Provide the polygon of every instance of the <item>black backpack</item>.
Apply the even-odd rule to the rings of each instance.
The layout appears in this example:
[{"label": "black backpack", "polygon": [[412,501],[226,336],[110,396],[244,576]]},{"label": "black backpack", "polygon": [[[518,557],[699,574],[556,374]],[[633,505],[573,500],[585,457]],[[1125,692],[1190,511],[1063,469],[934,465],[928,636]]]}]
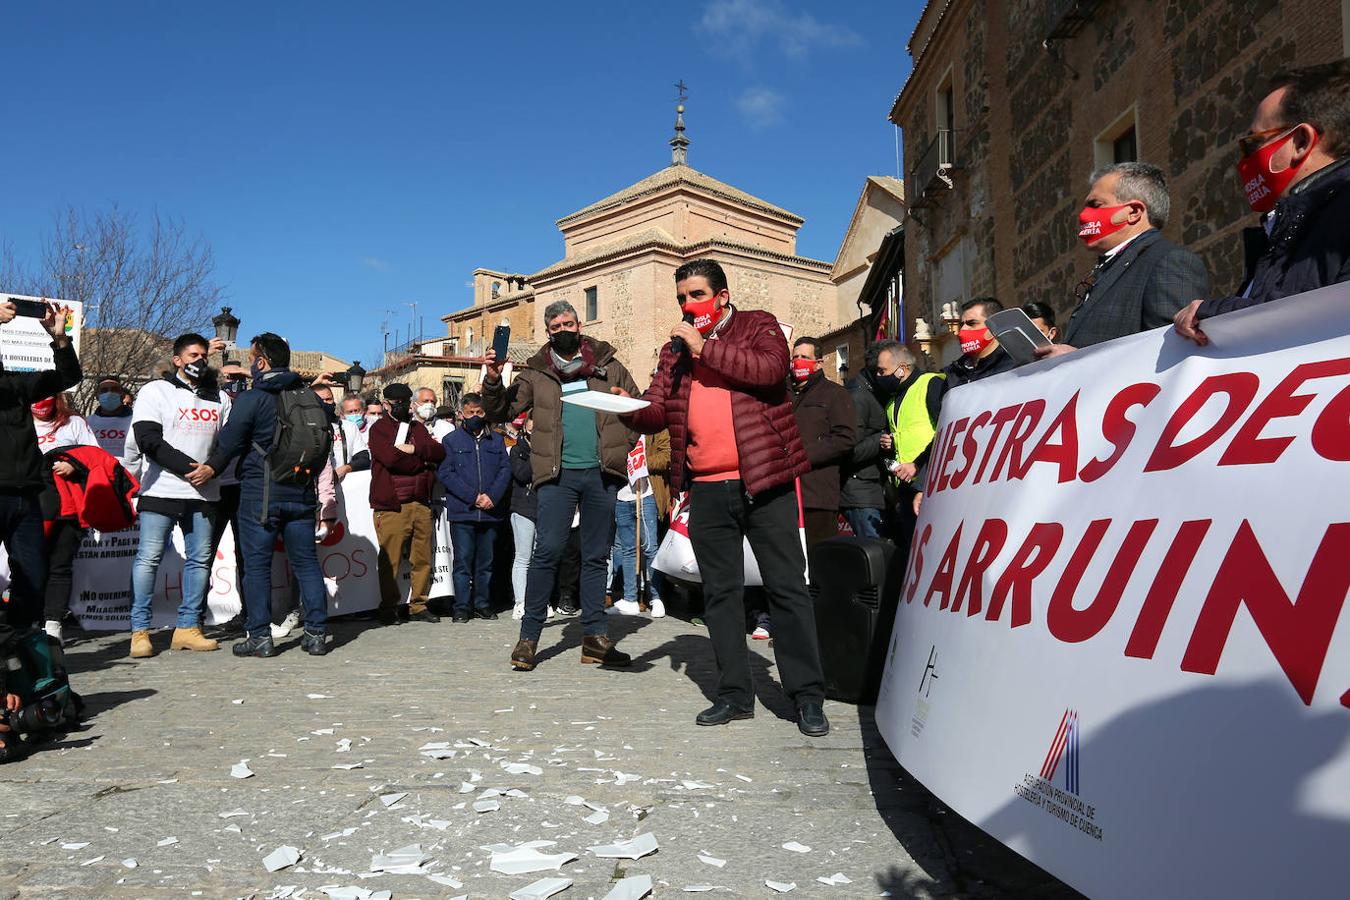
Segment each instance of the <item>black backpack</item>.
[{"label": "black backpack", "polygon": [[254,448],[264,455],[269,471],[270,481],[290,485],[307,485],[315,483],[320,472],[328,461],[332,450],[333,436],[328,413],[316,394],[307,387],[279,391],[276,397],[276,417],[271,448],[266,452],[255,443]]}]

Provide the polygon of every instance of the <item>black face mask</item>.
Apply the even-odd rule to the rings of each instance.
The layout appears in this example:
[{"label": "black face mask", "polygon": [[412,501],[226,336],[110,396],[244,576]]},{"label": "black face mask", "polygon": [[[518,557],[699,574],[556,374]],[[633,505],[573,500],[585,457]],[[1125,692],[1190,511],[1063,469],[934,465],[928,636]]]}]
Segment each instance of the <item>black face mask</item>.
[{"label": "black face mask", "polygon": [[407,422],[411,421],[411,401],[406,400],[402,401],[391,401],[390,415],[396,420],[402,422]]},{"label": "black face mask", "polygon": [[874,375],[873,381],[876,387],[877,391],[886,396],[895,396],[899,391],[903,382],[898,376],[893,373],[888,375]]},{"label": "black face mask", "polygon": [[566,359],[572,358],[578,350],[580,345],[580,336],[579,332],[564,330],[551,334],[550,342],[555,352]]}]

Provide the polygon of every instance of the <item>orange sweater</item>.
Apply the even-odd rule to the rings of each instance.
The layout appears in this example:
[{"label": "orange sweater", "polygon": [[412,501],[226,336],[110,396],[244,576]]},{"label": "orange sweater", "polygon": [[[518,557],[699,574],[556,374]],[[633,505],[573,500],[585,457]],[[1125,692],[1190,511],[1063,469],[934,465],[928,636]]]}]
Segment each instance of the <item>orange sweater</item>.
[{"label": "orange sweater", "polygon": [[722,481],[740,478],[740,463],[734,430],[731,392],[725,381],[719,374],[695,361],[689,401],[687,460],[695,481]]}]

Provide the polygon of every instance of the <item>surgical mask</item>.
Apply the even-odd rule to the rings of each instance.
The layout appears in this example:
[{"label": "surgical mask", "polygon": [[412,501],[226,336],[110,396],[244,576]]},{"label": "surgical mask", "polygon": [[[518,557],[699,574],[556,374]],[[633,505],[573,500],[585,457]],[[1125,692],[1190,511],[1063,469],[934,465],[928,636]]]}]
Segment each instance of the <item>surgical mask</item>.
[{"label": "surgical mask", "polygon": [[366,416],[361,413],[348,413],[343,416],[344,420],[348,423],[359,426],[363,422],[366,420]]},{"label": "surgical mask", "polygon": [[101,408],[108,411],[112,411],[121,405],[121,395],[115,392],[103,392],[98,395],[98,401]]},{"label": "surgical mask", "polygon": [[716,295],[706,300],[694,301],[687,301],[681,306],[683,313],[694,316],[692,324],[699,333],[705,336],[711,332],[716,326],[723,314],[724,310],[717,307]]},{"label": "surgical mask", "polygon": [[984,325],[977,328],[963,328],[959,330],[958,336],[962,353],[967,356],[976,357],[995,340]]},{"label": "surgical mask", "polygon": [[798,382],[804,382],[819,369],[819,361],[812,359],[793,359],[791,365],[793,379]]},{"label": "surgical mask", "polygon": [[[1274,209],[1279,199],[1294,180],[1299,170],[1308,157],[1298,163],[1279,172],[1270,171],[1271,158],[1294,137],[1293,129],[1288,134],[1242,158],[1236,166],[1250,206],[1256,213],[1265,213]],[[1313,146],[1318,142],[1315,135]]]},{"label": "surgical mask", "polygon": [[1128,221],[1123,221],[1118,223],[1112,222],[1112,217],[1121,210],[1128,208],[1129,204],[1122,204],[1117,206],[1103,207],[1084,207],[1079,215],[1080,229],[1077,235],[1085,244],[1089,245],[1120,230],[1128,225]]},{"label": "surgical mask", "polygon": [[417,405],[416,411],[419,418],[424,421],[429,421],[434,418],[436,408],[434,403],[428,402]]},{"label": "surgical mask", "polygon": [[484,416],[475,415],[463,418],[463,427],[472,433],[478,433],[483,428],[485,421]]},{"label": "surgical mask", "polygon": [[379,421],[382,417],[382,415],[378,413],[369,413],[364,416],[367,425],[372,425]]},{"label": "surgical mask", "polygon": [[550,343],[555,352],[567,359],[573,358],[580,346],[580,332],[565,330],[561,330],[550,335]]}]

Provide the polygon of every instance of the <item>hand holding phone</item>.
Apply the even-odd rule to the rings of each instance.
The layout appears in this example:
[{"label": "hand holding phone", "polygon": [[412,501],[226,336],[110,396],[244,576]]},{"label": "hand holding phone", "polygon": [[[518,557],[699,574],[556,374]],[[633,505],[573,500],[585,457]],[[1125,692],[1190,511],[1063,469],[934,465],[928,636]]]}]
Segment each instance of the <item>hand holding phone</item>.
[{"label": "hand holding phone", "polygon": [[1012,308],[998,311],[986,319],[986,326],[999,342],[1000,346],[1019,364],[1031,362],[1037,358],[1037,348],[1051,347],[1051,342],[1022,309]]},{"label": "hand holding phone", "polygon": [[494,330],[492,342],[492,349],[494,353],[495,359],[498,363],[504,363],[508,357],[509,342],[511,330],[509,325],[497,325]]}]

